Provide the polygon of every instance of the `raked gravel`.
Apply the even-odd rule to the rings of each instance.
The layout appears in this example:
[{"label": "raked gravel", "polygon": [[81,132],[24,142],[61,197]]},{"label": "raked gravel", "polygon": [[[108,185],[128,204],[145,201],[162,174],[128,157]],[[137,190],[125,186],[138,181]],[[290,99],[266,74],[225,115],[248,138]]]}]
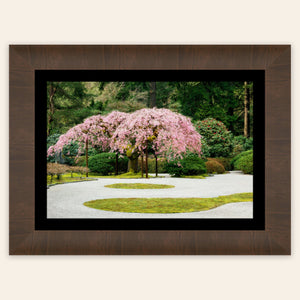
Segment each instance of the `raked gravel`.
[{"label": "raked gravel", "polygon": [[[188,213],[164,214],[134,213],[111,212],[89,208],[83,205],[84,202],[92,200],[110,198],[120,198],[143,197],[147,198],[164,197],[203,197],[214,197],[222,195],[228,195],[236,193],[253,192],[253,175],[245,175],[238,172],[232,172],[229,174],[216,175],[202,179],[178,178],[172,178],[168,177],[164,178],[134,179],[100,179],[93,181],[89,181],[55,185],[50,187],[47,191],[47,218],[253,218],[253,202],[229,203],[207,211]],[[117,183],[152,183],[174,185],[176,188],[164,189],[115,189],[103,187],[106,185]]]}]

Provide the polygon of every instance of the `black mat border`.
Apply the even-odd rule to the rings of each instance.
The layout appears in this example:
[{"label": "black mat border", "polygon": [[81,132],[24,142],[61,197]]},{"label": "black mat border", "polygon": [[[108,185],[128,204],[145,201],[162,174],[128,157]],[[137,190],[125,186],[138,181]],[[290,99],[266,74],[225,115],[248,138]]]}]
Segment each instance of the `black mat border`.
[{"label": "black mat border", "polygon": [[[35,230],[265,230],[265,225],[265,70],[259,70],[98,70],[35,70],[35,77]],[[47,200],[46,173],[46,90],[47,81],[254,81],[254,117],[253,121],[254,143],[254,215],[253,219],[47,219]]]}]

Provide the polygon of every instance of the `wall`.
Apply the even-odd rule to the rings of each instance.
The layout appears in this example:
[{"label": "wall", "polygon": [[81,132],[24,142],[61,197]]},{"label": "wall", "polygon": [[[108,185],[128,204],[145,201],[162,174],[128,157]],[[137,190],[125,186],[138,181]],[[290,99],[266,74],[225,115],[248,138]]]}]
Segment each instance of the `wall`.
[{"label": "wall", "polygon": [[[92,257],[8,257],[8,250],[8,44],[102,44],[243,44],[292,44],[292,83],[299,82],[299,58],[300,36],[296,28],[300,26],[297,1],[265,1],[257,0],[247,1],[229,0],[193,1],[155,0],[144,2],[139,0],[115,1],[57,1],[20,1],[1,1],[0,7],[1,41],[0,54],[1,143],[2,172],[0,181],[2,185],[0,208],[0,280],[1,286],[0,293],[1,299],[94,299],[232,299],[299,299],[299,231],[299,206],[296,200],[299,196],[299,191],[294,184],[292,188],[293,230],[292,257]],[[296,130],[300,128],[300,118],[294,118],[299,110],[300,102],[293,100],[293,183],[300,179],[295,166],[299,166],[299,155],[300,145]],[[292,99],[299,99],[300,85],[293,85]]]}]

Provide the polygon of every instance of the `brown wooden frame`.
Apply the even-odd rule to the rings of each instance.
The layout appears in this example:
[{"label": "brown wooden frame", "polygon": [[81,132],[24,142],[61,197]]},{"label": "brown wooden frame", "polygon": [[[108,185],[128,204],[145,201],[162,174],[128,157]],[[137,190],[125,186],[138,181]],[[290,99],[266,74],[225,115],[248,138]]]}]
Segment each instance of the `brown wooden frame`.
[{"label": "brown wooden frame", "polygon": [[[291,85],[291,50],[289,45],[252,45],[170,46],[160,45],[144,46],[127,45],[121,46],[39,45],[11,45],[10,50],[9,92],[10,102],[10,222],[9,227],[10,255],[27,254],[84,254],[177,255],[214,254],[271,254],[275,255],[290,254],[291,248],[291,195],[290,191],[291,177],[290,133]],[[34,101],[35,83],[34,72],[39,69],[48,70],[99,70],[103,69],[112,70],[128,69],[133,70],[253,70],[265,70],[265,221],[265,231],[98,231],[38,231],[34,229],[35,213],[34,146]]]}]

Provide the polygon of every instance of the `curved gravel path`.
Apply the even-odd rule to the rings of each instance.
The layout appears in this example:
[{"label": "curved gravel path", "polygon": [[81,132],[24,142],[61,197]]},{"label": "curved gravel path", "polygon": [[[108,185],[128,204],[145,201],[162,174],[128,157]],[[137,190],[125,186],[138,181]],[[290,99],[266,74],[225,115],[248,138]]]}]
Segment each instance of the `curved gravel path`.
[{"label": "curved gravel path", "polygon": [[[99,199],[124,197],[122,198],[141,197],[205,197],[213,197],[253,191],[253,176],[241,174],[237,172],[233,172],[229,174],[217,175],[204,179],[172,178],[168,177],[164,178],[136,179],[99,179],[94,181],[90,181],[57,185],[50,187],[47,191],[47,217],[50,218],[253,218],[253,202],[230,203],[208,211],[188,213],[164,214],[134,213],[126,213],[105,211],[89,208],[83,205],[84,202]],[[133,182],[146,183],[154,183],[175,185],[175,188],[169,189],[134,190],[126,189],[113,189],[104,187],[104,185],[116,183],[135,183]]]}]

